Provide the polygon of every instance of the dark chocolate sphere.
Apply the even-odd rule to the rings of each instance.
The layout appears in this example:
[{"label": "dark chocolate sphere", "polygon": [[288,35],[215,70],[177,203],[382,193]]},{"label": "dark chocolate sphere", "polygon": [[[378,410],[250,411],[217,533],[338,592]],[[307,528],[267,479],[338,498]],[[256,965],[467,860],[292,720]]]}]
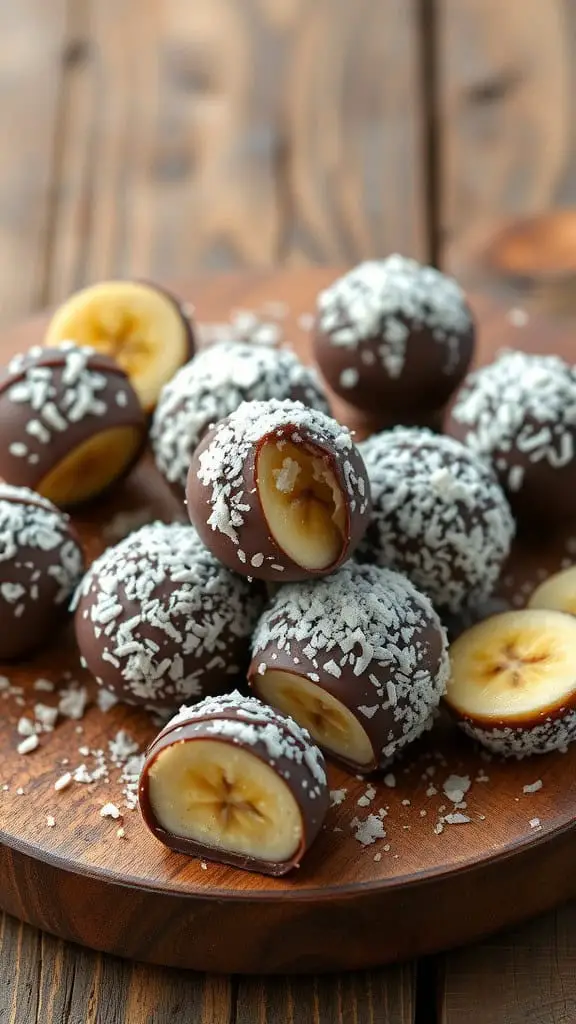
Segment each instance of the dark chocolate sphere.
[{"label": "dark chocolate sphere", "polygon": [[373,503],[373,518],[358,554],[361,560],[388,566],[408,575],[416,585],[427,593],[438,607],[454,612],[484,603],[493,591],[514,536],[515,525],[506,497],[488,463],[454,439],[434,434],[424,429],[399,427],[373,436],[360,445],[369,476]]},{"label": "dark chocolate sphere", "polygon": [[330,417],[299,402],[271,400],[267,402],[246,402],[207,433],[194,453],[190,467],[186,492],[189,517],[204,541],[218,559],[234,571],[263,580],[281,582],[327,574],[350,557],[363,536],[370,517],[370,495],[366,471],[350,431]]},{"label": "dark chocolate sphere", "polygon": [[427,420],[445,405],[468,370],[473,353],[475,332],[472,316],[464,295],[456,281],[435,269],[399,255],[392,255],[386,259],[365,261],[318,294],[314,341],[315,356],[323,375],[334,391],[352,405],[379,418],[387,424]]},{"label": "dark chocolate sphere", "polygon": [[173,377],[163,390],[154,417],[151,433],[151,440],[158,468],[168,481],[184,489],[192,455],[208,428],[235,411],[242,402],[251,400],[288,399],[301,401],[304,405],[329,413],[329,405],[316,370],[301,363],[292,351],[242,341],[227,340],[217,343],[201,351]]},{"label": "dark chocolate sphere", "polygon": [[249,653],[249,638],[262,606],[261,594],[245,580],[231,573],[205,548],[191,525],[155,523],[143,527],[104,553],[92,564],[80,588],[75,620],[77,638],[84,665],[90,669],[98,683],[128,703],[171,708],[206,695],[225,692],[245,670]]},{"label": "dark chocolate sphere", "polygon": [[495,362],[470,374],[457,398],[447,422],[447,432],[462,441],[474,452],[490,461],[509,499],[512,509],[519,521],[553,523],[576,516],[576,371],[559,357],[526,354],[521,352],[505,352]]},{"label": "dark chocolate sphere", "polygon": [[3,443],[0,452],[0,474],[8,483],[31,487],[59,506],[73,505],[97,496],[128,472],[140,454],[145,440],[146,428],[144,414],[130,381],[115,361],[91,349],[66,341],[58,348],[33,347],[27,353],[15,356],[0,374],[0,425]]},{"label": "dark chocolate sphere", "polygon": [[304,725],[324,751],[357,771],[366,773],[384,765],[428,727],[446,686],[449,668],[446,634],[428,597],[418,591],[408,579],[395,572],[375,566],[350,563],[336,573],[317,582],[297,583],[281,588],[255,629],[249,679],[257,695]]},{"label": "dark chocolate sphere", "polygon": [[0,659],[19,658],[48,642],[69,615],[70,599],[82,576],[84,564],[80,544],[67,516],[48,501],[33,491],[0,483],[0,601],[2,628],[0,632]]}]

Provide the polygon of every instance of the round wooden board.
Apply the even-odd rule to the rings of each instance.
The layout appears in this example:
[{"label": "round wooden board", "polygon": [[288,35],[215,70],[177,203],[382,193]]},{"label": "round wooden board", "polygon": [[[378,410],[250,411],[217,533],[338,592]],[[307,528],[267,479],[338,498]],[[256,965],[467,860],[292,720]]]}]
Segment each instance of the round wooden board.
[{"label": "round wooden board", "polygon": [[[53,783],[66,769],[97,762],[78,748],[107,751],[110,739],[122,728],[143,748],[157,730],[146,713],[118,706],[105,713],[91,703],[80,723],[63,718],[32,755],[18,755],[17,719],[37,702],[56,703],[58,694],[36,692],[33,681],[46,677],[62,688],[66,673],[95,692],[80,669],[71,631],[27,665],[0,668],[22,692],[0,691],[0,904],[6,911],[67,939],[119,955],[162,964],[225,972],[298,972],[358,968],[414,956],[462,943],[541,911],[576,893],[573,858],[576,806],[576,749],[519,763],[488,761],[445,720],[394,769],[395,786],[374,780],[374,797],[360,802],[370,784],[330,767],[330,789],[346,791],[344,800],[331,810],[324,830],[298,872],[280,881],[169,853],[145,829],[136,811],[125,808],[118,768],[110,767],[110,782],[76,784],[57,794]],[[176,283],[179,293],[195,304],[200,323],[226,320],[233,309],[264,310],[267,303],[285,303],[289,311],[282,323],[288,340],[306,357],[307,340],[298,320],[312,311],[318,290],[335,276],[334,271],[305,269],[291,272],[257,273]],[[114,496],[75,517],[90,559],[116,538],[125,522],[186,517],[147,458]],[[568,325],[547,323],[533,316],[523,329],[510,327],[505,308],[482,296],[473,300],[480,323],[480,361],[487,361],[501,345],[558,352],[576,362],[576,336]],[[568,534],[518,545],[504,575],[503,593],[519,604],[546,572],[556,570],[576,549]],[[455,808],[442,789],[450,774],[468,777],[472,782],[466,797],[469,824],[436,824]],[[42,338],[43,320],[39,318],[5,333],[0,340],[1,360]],[[355,839],[353,821],[385,809],[386,838],[364,847]],[[124,810],[122,822],[100,817],[100,807],[111,800]],[[543,786],[532,794],[523,790],[539,779]],[[336,404],[337,413],[351,423],[351,414]],[[121,824],[126,838],[116,836]]]}]

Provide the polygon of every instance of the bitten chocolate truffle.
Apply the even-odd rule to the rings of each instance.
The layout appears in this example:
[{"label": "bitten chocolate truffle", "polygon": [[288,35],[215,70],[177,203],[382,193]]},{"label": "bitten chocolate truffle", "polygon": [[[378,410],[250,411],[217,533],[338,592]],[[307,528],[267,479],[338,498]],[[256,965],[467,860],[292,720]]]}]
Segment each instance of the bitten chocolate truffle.
[{"label": "bitten chocolate truffle", "polygon": [[459,442],[424,429],[396,428],[373,436],[359,446],[369,475],[373,505],[373,519],[359,551],[359,559],[390,567],[406,574],[415,584],[429,595],[437,607],[454,612],[483,605],[493,592],[514,537],[515,525],[507,500],[489,465]]},{"label": "bitten chocolate truffle", "polygon": [[155,406],[161,389],[183,364],[192,357],[196,347],[195,330],[191,316],[191,308],[162,287],[147,281],[109,280],[90,285],[71,295],[56,311],[48,327],[44,344],[50,347],[57,346],[67,339],[73,339],[79,344],[89,346],[115,359],[128,376],[145,411],[150,412]]},{"label": "bitten chocolate truffle", "polygon": [[557,522],[576,516],[576,371],[557,356],[530,355],[520,352],[505,352],[495,362],[469,375],[457,398],[447,424],[447,432],[465,443],[470,449],[490,460],[519,521]]},{"label": "bitten chocolate truffle", "polygon": [[70,599],[82,575],[84,564],[80,544],[67,516],[48,501],[31,490],[0,483],[0,608],[2,619],[0,634],[0,658],[8,660],[23,657],[49,641],[68,616]]},{"label": "bitten chocolate truffle", "polygon": [[225,565],[247,576],[282,582],[326,574],[350,557],[365,532],[371,510],[369,487],[364,465],[349,430],[329,417],[296,401],[246,402],[208,433],[195,451],[188,475],[187,494],[189,516],[205,543]]},{"label": "bitten chocolate truffle", "polygon": [[386,259],[363,262],[319,294],[314,339],[315,356],[323,375],[334,391],[352,405],[389,423],[421,422],[443,408],[468,370],[473,355],[475,332],[472,316],[464,295],[456,281],[435,269],[399,255],[392,255]]},{"label": "bitten chocolate truffle", "polygon": [[328,808],[329,798],[324,759],[307,732],[293,721],[255,699],[236,693],[208,699],[193,707],[185,707],[166,725],[147,752],[140,780],[139,799],[144,820],[157,839],[175,851],[220,862],[269,875],[280,876],[297,866],[320,830]]},{"label": "bitten chocolate truffle", "polygon": [[145,418],[137,397],[126,375],[114,361],[90,349],[67,342],[56,348],[33,347],[27,353],[15,356],[0,374],[0,422],[3,443],[0,452],[0,475],[11,484],[30,487],[58,505],[67,506],[86,501],[99,495],[130,470],[142,451],[146,433]]},{"label": "bitten chocolate truffle", "polygon": [[244,673],[249,659],[249,638],[263,604],[259,591],[221,565],[201,542],[193,528],[184,524],[155,523],[143,527],[103,553],[92,565],[79,588],[75,621],[77,638],[83,662],[100,684],[126,702],[160,708],[176,708],[180,703],[227,690],[235,679]]},{"label": "bitten chocolate truffle", "polygon": [[329,413],[329,406],[316,370],[303,365],[291,351],[238,341],[223,341],[199,352],[163,389],[152,425],[151,439],[157,465],[168,481],[184,488],[192,455],[208,428],[235,411],[242,402],[252,400],[286,399],[299,400],[305,405]]},{"label": "bitten chocolate truffle", "polygon": [[384,568],[350,564],[322,581],[296,584],[280,588],[270,607],[265,611],[255,631],[249,681],[259,697],[304,725],[326,753],[359,773],[368,773],[385,765],[429,726],[447,683],[449,669],[446,634],[427,596],[419,592],[407,578]]}]

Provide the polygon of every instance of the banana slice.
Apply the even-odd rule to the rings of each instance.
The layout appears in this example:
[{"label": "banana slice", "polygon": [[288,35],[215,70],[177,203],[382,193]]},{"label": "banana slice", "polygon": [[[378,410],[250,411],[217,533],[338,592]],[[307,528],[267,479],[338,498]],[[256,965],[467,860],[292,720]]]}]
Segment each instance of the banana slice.
[{"label": "banana slice", "polygon": [[265,763],[245,749],[221,741],[201,739],[189,742],[175,743],[160,752],[149,771],[149,794],[151,806],[159,824],[168,832],[209,847],[264,861],[281,862],[291,860],[302,843],[302,817],[296,801],[284,781]]},{"label": "banana slice", "polygon": [[537,609],[548,609],[560,611],[576,616],[576,565],[551,576],[535,589],[529,600],[527,607]]},{"label": "banana slice", "polygon": [[576,619],[557,611],[540,609],[528,609],[496,615],[474,626],[459,637],[451,646],[451,676],[445,696],[446,703],[468,732],[491,749],[506,755],[521,756],[560,748],[570,742],[576,732]]},{"label": "banana slice", "polygon": [[337,561],[345,544],[346,516],[346,503],[338,482],[326,459],[284,441],[279,443],[269,442],[263,445],[257,458],[257,486],[262,509],[270,531],[279,547],[298,565],[306,569],[316,571],[325,569]]},{"label": "banana slice", "polygon": [[118,280],[101,282],[75,293],[56,311],[48,327],[44,342],[45,346],[58,346],[63,340],[72,339],[81,345],[89,346],[114,358],[129,376],[145,411],[152,411],[157,402],[160,391],[182,365],[190,359],[194,351],[194,342],[191,324],[180,303],[165,291],[153,285],[139,282]]},{"label": "banana slice", "polygon": [[125,426],[103,431],[76,448],[37,484],[37,491],[58,506],[66,507],[86,502],[106,491],[111,484],[123,477],[142,448],[142,431],[135,427]]},{"label": "banana slice", "polygon": [[268,670],[262,675],[255,675],[253,685],[262,699],[292,717],[310,733],[319,746],[339,759],[359,767],[373,765],[374,757],[373,746],[360,722],[349,709],[326,690],[305,678],[286,671]]}]

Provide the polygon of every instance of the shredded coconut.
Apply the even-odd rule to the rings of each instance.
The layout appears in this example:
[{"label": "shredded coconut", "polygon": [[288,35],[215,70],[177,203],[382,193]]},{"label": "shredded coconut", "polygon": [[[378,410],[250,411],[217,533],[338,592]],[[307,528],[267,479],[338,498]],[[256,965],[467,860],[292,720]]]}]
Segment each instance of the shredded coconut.
[{"label": "shredded coconut", "polygon": [[404,572],[440,606],[456,612],[465,606],[477,606],[488,599],[498,579],[502,565],[509,553],[515,530],[515,525],[508,503],[489,466],[459,442],[424,429],[401,427],[372,436],[359,445],[368,473],[373,501],[373,520],[359,553],[360,559],[375,562]]},{"label": "shredded coconut", "polygon": [[292,399],[299,399],[306,405],[327,413],[329,408],[320,379],[315,369],[303,365],[290,350],[274,350],[244,342],[227,340],[201,351],[172,378],[162,391],[152,425],[151,440],[158,468],[169,481],[185,487],[191,456],[208,427],[234,412],[243,402]]},{"label": "shredded coconut", "polygon": [[[471,317],[462,290],[454,279],[429,266],[424,266],[412,259],[394,254],[385,259],[364,261],[318,295],[318,325],[333,347],[346,350],[364,349],[378,339],[377,356],[391,379],[400,377],[404,368],[411,330],[427,327],[430,333],[430,344],[441,345],[445,352],[443,369],[446,374],[453,373],[459,362],[459,345],[461,337],[472,330]],[[352,384],[341,380],[342,385],[349,388]]]}]

